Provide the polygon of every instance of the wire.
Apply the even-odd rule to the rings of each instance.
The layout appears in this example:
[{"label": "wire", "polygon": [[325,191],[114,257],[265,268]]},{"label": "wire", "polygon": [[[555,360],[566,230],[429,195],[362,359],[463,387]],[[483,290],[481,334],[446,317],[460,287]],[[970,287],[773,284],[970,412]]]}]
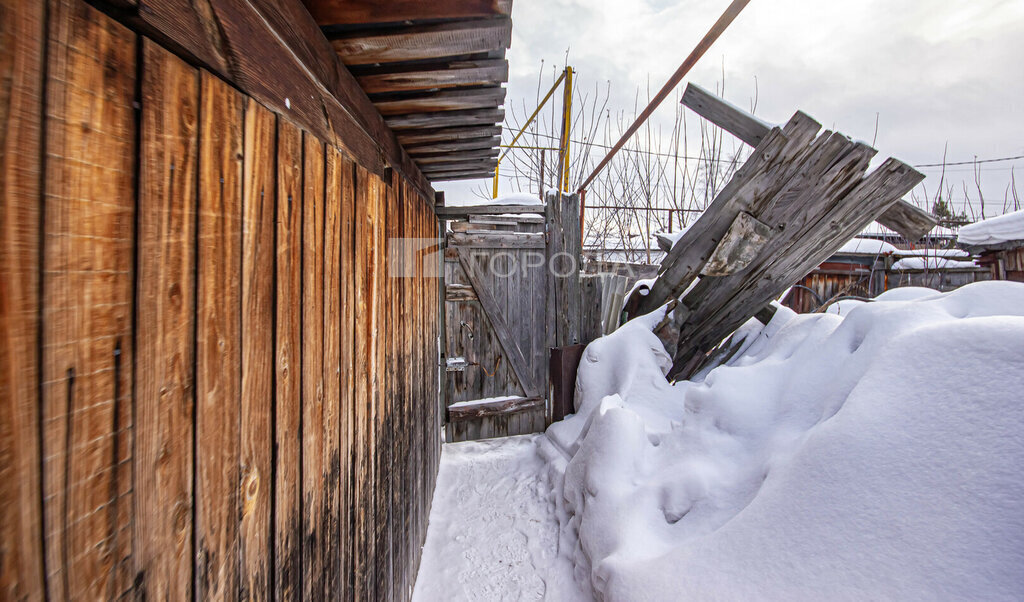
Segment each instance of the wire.
[{"label": "wire", "polygon": [[913,167],[941,167],[946,166],[969,165],[998,162],[1009,161],[1021,159],[1024,159],[1024,155],[1019,155],[1017,156],[987,159],[969,161],[953,162],[926,164],[917,164]]}]

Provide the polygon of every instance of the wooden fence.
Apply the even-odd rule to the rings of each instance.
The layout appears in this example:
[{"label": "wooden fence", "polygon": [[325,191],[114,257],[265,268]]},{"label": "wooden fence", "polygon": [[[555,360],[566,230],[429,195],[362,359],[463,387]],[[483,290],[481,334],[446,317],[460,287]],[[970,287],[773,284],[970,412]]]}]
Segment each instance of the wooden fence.
[{"label": "wooden fence", "polygon": [[435,278],[388,278],[387,238],[437,236],[433,206],[396,171],[381,177],[203,69],[198,69],[80,0],[5,1],[0,22],[0,71],[9,85],[0,89],[0,259],[4,279],[0,296],[0,599],[114,599],[128,593],[154,599],[408,599],[415,578],[439,456],[439,288]]}]

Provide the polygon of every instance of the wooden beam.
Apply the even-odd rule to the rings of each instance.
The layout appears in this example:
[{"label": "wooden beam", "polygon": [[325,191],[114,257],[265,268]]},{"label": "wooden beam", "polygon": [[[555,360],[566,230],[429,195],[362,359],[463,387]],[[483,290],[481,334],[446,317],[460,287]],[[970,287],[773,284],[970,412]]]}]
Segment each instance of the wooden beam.
[{"label": "wooden beam", "polygon": [[343,148],[360,164],[380,175],[389,164],[409,180],[421,195],[428,196],[433,189],[401,147],[379,113],[335,52],[299,0],[212,0],[198,5],[182,0],[150,0],[144,9],[122,17],[130,25],[230,82],[257,101],[322,139]]},{"label": "wooden beam", "polygon": [[418,93],[413,96],[388,100],[375,100],[374,104],[382,115],[386,116],[474,109],[495,108],[502,105],[506,96],[506,88],[496,87],[464,90],[460,89]]},{"label": "wooden beam", "polygon": [[383,2],[376,0],[306,0],[306,7],[320,26],[389,23],[435,19],[441,18],[452,19],[481,18],[511,15],[512,0],[435,0],[427,3],[422,0],[398,0]]},{"label": "wooden beam", "polygon": [[428,165],[441,165],[449,163],[455,163],[469,160],[497,158],[499,150],[496,148],[456,152],[452,152],[435,156],[421,157],[417,159],[417,163],[423,168]]},{"label": "wooden beam", "polygon": [[489,172],[475,172],[453,173],[447,173],[427,177],[431,181],[451,181],[460,180],[483,179],[489,179],[493,178],[494,174],[493,170]]},{"label": "wooden beam", "polygon": [[[750,146],[757,147],[768,133],[771,126],[753,115],[694,84],[690,83],[687,87],[681,102],[712,123],[733,134],[742,141]],[[927,212],[903,200],[898,200],[877,219],[878,223],[899,233],[913,243],[919,240],[938,224],[938,220]]]},{"label": "wooden beam", "polygon": [[430,143],[420,146],[406,147],[406,151],[412,156],[414,160],[418,157],[430,156],[436,154],[457,151],[494,148],[499,146],[501,142],[500,136],[494,136],[490,137],[477,138],[460,141],[436,143]]},{"label": "wooden beam", "polygon": [[453,232],[448,235],[449,246],[453,245],[466,248],[520,248],[545,249],[545,235],[541,233],[531,233],[500,231],[478,232]]},{"label": "wooden beam", "polygon": [[428,129],[402,132],[398,132],[398,139],[401,144],[406,145],[424,144],[438,142],[450,142],[473,139],[490,136],[500,136],[502,128],[499,124],[483,127],[475,126]]},{"label": "wooden beam", "polygon": [[442,176],[478,172],[493,171],[496,166],[496,160],[495,162],[479,163],[469,162],[443,165],[425,166],[425,174],[429,177],[434,178]]},{"label": "wooden beam", "polygon": [[493,204],[458,206],[448,206],[438,207],[436,210],[437,215],[446,219],[468,219],[469,216],[474,215],[517,214],[545,214],[545,207],[543,204],[539,203],[535,205],[503,205]]},{"label": "wooden beam", "polygon": [[460,21],[448,23],[402,27],[382,32],[363,33],[355,32],[342,34],[331,40],[331,44],[346,65],[365,65],[431,59],[446,56],[456,56],[505,49],[511,45],[512,19],[506,18]]},{"label": "wooden beam", "polygon": [[682,98],[682,104],[686,106],[707,120],[736,136],[745,143],[753,147],[757,147],[770,130],[771,126],[753,115],[712,94],[699,86],[689,82]]},{"label": "wooden beam", "polygon": [[940,222],[934,215],[904,200],[900,200],[895,203],[883,214],[876,221],[880,224],[899,233],[912,243],[916,243],[935,227]]},{"label": "wooden beam", "polygon": [[413,70],[408,69],[360,74],[356,78],[359,83],[367,94],[375,94],[405,91],[442,89],[459,87],[497,85],[507,81],[509,71],[507,59],[489,59],[478,61],[458,61],[434,68],[422,65]]},{"label": "wooden beam", "polygon": [[384,120],[393,130],[403,130],[421,128],[446,127],[498,124],[504,121],[504,111],[500,109],[474,109],[476,110],[452,111],[447,111],[440,113],[422,113],[389,117]]},{"label": "wooden beam", "polygon": [[482,403],[466,403],[466,405],[454,404],[448,407],[449,420],[456,421],[475,419],[507,415],[534,409],[544,405],[544,400],[539,397],[509,397]]}]

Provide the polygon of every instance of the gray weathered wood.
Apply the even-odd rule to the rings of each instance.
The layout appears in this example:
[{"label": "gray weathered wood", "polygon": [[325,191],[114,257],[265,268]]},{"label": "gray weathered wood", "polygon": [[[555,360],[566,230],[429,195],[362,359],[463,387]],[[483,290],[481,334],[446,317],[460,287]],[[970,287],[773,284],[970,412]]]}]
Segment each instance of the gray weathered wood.
[{"label": "gray weathered wood", "polygon": [[746,212],[740,212],[727,232],[715,249],[702,271],[705,276],[724,276],[744,269],[753,261],[772,235],[772,228]]},{"label": "gray weathered wood", "polygon": [[374,100],[375,105],[383,116],[417,113],[490,108],[495,108],[503,104],[506,94],[505,88],[499,87],[445,90],[420,92],[411,95],[407,94],[392,98]]},{"label": "gray weathered wood", "polygon": [[360,65],[432,59],[436,57],[466,55],[508,48],[511,42],[512,19],[504,18],[459,21],[447,23],[407,27],[375,33],[352,32],[340,35],[331,40],[331,44],[346,65]]},{"label": "gray weathered wood", "polygon": [[747,144],[754,147],[758,146],[771,129],[769,124],[700,87],[689,82],[682,98],[681,103],[714,124],[731,133]]},{"label": "gray weathered wood", "polygon": [[472,215],[524,214],[545,214],[545,206],[540,204],[534,205],[505,205],[489,204],[487,205],[445,206],[436,208],[437,216],[446,219],[466,219]]},{"label": "gray weathered wood", "polygon": [[450,406],[448,409],[450,420],[455,421],[461,421],[470,419],[513,414],[544,406],[544,399],[540,397],[513,397],[497,401],[461,406]]},{"label": "gray weathered wood", "polygon": [[[683,95],[682,103],[712,123],[733,134],[748,145],[756,147],[767,136],[771,126],[753,115],[694,84],[690,83]],[[931,214],[906,201],[899,200],[877,219],[878,223],[899,233],[912,242],[916,242],[938,224],[938,220]]]},{"label": "gray weathered wood", "polygon": [[458,127],[495,124],[504,122],[504,110],[495,108],[477,109],[419,113],[399,115],[385,117],[385,123],[393,130],[397,131],[418,128],[449,127]]},{"label": "gray weathered wood", "polygon": [[412,158],[428,156],[455,151],[473,150],[480,149],[488,149],[498,147],[501,142],[500,136],[492,136],[490,137],[473,138],[460,141],[429,143],[422,145],[407,147],[407,151]]},{"label": "gray weathered wood", "polygon": [[546,219],[548,234],[547,261],[549,274],[549,315],[553,317],[553,348],[580,342],[580,298],[581,238],[579,215],[579,195],[548,194],[546,208]]},{"label": "gray weathered wood", "polygon": [[539,384],[533,381],[528,370],[526,358],[512,334],[497,303],[473,264],[469,250],[459,247],[457,251],[460,264],[477,293],[477,297],[499,340],[506,353],[508,360],[528,397],[532,397],[541,395]]},{"label": "gray weathered wood", "polygon": [[453,232],[448,235],[450,245],[468,248],[494,248],[517,249],[545,249],[544,235],[540,233],[496,232]]},{"label": "gray weathered wood", "polygon": [[935,227],[939,223],[937,218],[933,215],[904,200],[900,200],[895,203],[880,216],[876,221],[880,224],[899,233],[912,243],[916,243]]}]

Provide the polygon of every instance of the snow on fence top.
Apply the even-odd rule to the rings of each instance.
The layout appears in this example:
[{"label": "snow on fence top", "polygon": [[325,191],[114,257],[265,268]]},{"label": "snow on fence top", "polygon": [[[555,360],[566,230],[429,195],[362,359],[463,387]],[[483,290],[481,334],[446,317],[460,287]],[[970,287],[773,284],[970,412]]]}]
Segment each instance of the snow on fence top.
[{"label": "snow on fence top", "polygon": [[958,243],[970,246],[979,246],[1000,244],[1019,240],[1024,242],[1024,209],[1000,216],[979,221],[961,228],[958,234]]}]

